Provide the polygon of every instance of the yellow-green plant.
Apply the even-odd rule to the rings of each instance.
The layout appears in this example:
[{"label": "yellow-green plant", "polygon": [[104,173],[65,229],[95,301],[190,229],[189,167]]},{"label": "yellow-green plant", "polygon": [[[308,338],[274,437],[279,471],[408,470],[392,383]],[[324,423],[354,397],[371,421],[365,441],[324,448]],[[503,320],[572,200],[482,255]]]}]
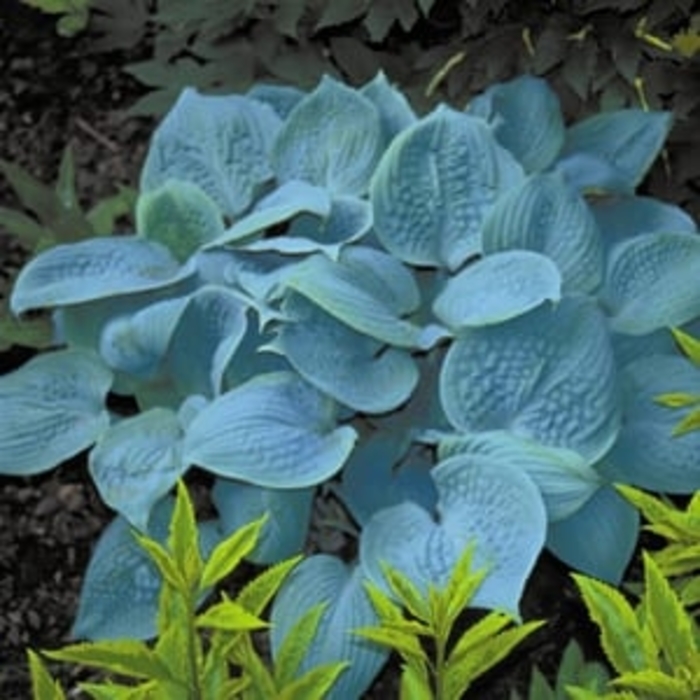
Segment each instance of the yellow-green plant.
[{"label": "yellow-green plant", "polygon": [[581,575],[573,575],[591,617],[599,628],[602,649],[617,675],[609,682],[607,694],[600,694],[584,688],[569,687],[568,691],[572,700],[592,700],[597,697],[612,700],[689,700],[700,696],[700,652],[697,624],[651,556],[644,551],[644,586],[642,596],[634,608],[621,593],[606,583]]},{"label": "yellow-green plant", "polygon": [[453,630],[458,619],[467,607],[487,574],[485,570],[472,571],[473,547],[468,547],[455,565],[447,584],[442,588],[430,586],[426,595],[421,594],[409,578],[389,566],[382,567],[390,590],[389,595],[373,583],[366,583],[366,589],[380,620],[380,625],[354,630],[357,634],[397,651],[403,660],[401,675],[401,698],[408,700],[460,700],[475,680],[507,656],[518,643],[542,625],[545,621],[534,621],[506,629],[514,620],[510,615],[491,611],[469,628],[452,644]]},{"label": "yellow-green plant", "polygon": [[[248,583],[233,600],[226,596],[201,613],[197,613],[198,605],[214,586],[228,576],[255,546],[265,517],[242,527],[217,545],[205,561],[201,557],[193,506],[185,488],[180,482],[166,546],[138,533],[135,537],[152,558],[163,578],[159,602],[158,639],[153,643],[131,640],[109,640],[69,645],[59,650],[41,652],[48,658],[97,668],[132,682],[81,683],[80,688],[92,698],[143,700],[268,700],[272,698],[290,700],[317,700],[323,697],[347,664],[337,663],[320,666],[295,679],[295,674],[304,655],[304,650],[316,632],[322,611],[318,605],[301,618],[278,655],[273,669],[269,669],[254,647],[251,633],[270,626],[260,617],[286,576],[302,557],[295,557],[271,567]],[[29,661],[35,700],[62,700],[66,697],[59,684],[52,679],[38,655],[29,650]]]},{"label": "yellow-green plant", "polygon": [[56,29],[59,35],[67,37],[71,37],[81,31],[87,26],[89,15],[89,10],[90,0],[20,0],[24,4],[38,9],[47,14],[57,15],[58,19]]}]

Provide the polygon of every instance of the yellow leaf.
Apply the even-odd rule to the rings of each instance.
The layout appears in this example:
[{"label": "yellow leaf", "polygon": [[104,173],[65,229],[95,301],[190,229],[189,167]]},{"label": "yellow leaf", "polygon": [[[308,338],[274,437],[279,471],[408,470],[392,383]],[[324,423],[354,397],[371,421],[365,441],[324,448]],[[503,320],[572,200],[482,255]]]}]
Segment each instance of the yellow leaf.
[{"label": "yellow leaf", "polygon": [[688,31],[676,33],[672,39],[672,44],[676,51],[686,58],[692,58],[696,53],[700,52],[700,33],[692,30],[686,30]]}]

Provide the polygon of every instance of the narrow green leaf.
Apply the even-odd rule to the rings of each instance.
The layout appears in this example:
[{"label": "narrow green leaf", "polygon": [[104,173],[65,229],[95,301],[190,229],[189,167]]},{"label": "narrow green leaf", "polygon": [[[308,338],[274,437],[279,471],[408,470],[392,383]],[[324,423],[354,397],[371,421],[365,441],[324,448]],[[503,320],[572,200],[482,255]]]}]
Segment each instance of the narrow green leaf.
[{"label": "narrow green leaf", "polygon": [[261,529],[267,520],[267,514],[261,518],[238,529],[229,537],[217,545],[204,565],[201,580],[201,588],[206,589],[216,584],[235,569],[240,563],[254,548],[259,538]]},{"label": "narrow green leaf", "polygon": [[195,591],[199,584],[202,571],[202,561],[199,546],[199,535],[193,505],[183,481],[179,481],[177,488],[177,495],[168,538],[168,545],[173,557],[173,562],[186,582],[190,591]]},{"label": "narrow green leaf", "polygon": [[402,667],[399,700],[433,700],[434,696],[428,680],[428,673],[425,666],[418,666],[415,664],[404,664]]},{"label": "narrow green leaf", "polygon": [[338,662],[320,665],[312,669],[288,685],[282,688],[278,696],[279,700],[323,700],[340,675],[350,664],[346,662]]},{"label": "narrow green leaf", "polygon": [[48,224],[58,216],[60,211],[60,200],[52,189],[39,181],[18,165],[0,159],[0,170],[10,184],[24,206],[37,216],[43,224]]},{"label": "narrow green leaf", "polygon": [[400,609],[384,591],[371,581],[368,580],[364,582],[364,587],[367,594],[373,607],[383,624],[390,622],[400,621],[404,619]]},{"label": "narrow green leaf", "polygon": [[35,652],[28,648],[27,653],[32,685],[32,695],[35,700],[65,700],[65,695],[59,683],[53,679],[43,663],[40,656]]},{"label": "narrow green leaf", "polygon": [[241,646],[236,648],[235,660],[242,668],[245,674],[250,677],[249,690],[245,695],[246,700],[265,700],[278,697],[278,691],[273,678],[270,672],[255,650],[250,640],[246,638]]},{"label": "narrow green leaf", "polygon": [[671,328],[671,331],[675,340],[688,358],[696,365],[700,365],[700,341],[689,334],[677,328]]},{"label": "narrow green leaf", "polygon": [[361,627],[353,630],[353,633],[396,651],[407,660],[410,659],[415,659],[424,663],[428,663],[428,658],[417,637],[414,635],[383,627]]},{"label": "narrow green leaf", "polygon": [[[418,588],[412,583],[410,579],[399,571],[385,564],[382,568],[385,577],[391,589],[403,606],[415,617],[426,622],[430,620],[430,611],[426,600]],[[377,611],[381,616],[381,611]]]},{"label": "narrow green leaf", "polygon": [[173,680],[168,669],[158,657],[156,653],[142,642],[131,640],[103,640],[103,641],[70,645],[58,650],[41,652],[50,658],[55,660],[76,663],[109,671],[132,678],[137,678],[161,680],[168,682]]},{"label": "narrow green leaf", "polygon": [[602,647],[608,659],[617,672],[622,674],[656,666],[657,652],[651,639],[643,633],[633,609],[621,593],[605,583],[577,574],[572,575],[582,595],[590,616],[600,629]]},{"label": "narrow green leaf", "polygon": [[[686,539],[688,533],[683,521],[682,515],[674,506],[665,504],[662,500],[633,487],[618,483],[615,488],[627,500],[638,509],[651,525],[646,528],[659,533],[659,527],[663,526],[664,537],[673,541]],[[697,535],[700,536],[700,530]]]},{"label": "narrow green leaf", "polygon": [[272,599],[291,570],[302,560],[304,556],[300,555],[291,558],[267,569],[252,580],[242,589],[236,598],[236,602],[253,615],[260,615]]},{"label": "narrow green leaf", "polygon": [[511,617],[500,613],[492,612],[486,615],[468,629],[459,639],[455,644],[448,658],[448,662],[454,665],[458,665],[460,661],[469,657],[473,651],[477,649],[489,639],[496,635],[513,621]]},{"label": "narrow green leaf", "polygon": [[269,624],[249,612],[239,604],[231,600],[225,600],[208,608],[205,612],[196,617],[196,626],[202,628],[208,628],[224,630],[230,632],[249,631],[268,628]]},{"label": "narrow green leaf", "polygon": [[89,683],[80,683],[79,687],[94,700],[167,700],[188,700],[181,689],[174,686],[175,691],[167,696],[168,689],[153,682],[144,683],[137,686],[120,684],[109,682],[105,684]]},{"label": "narrow green leaf", "polygon": [[675,577],[690,574],[700,568],[700,543],[696,544],[690,544],[686,541],[681,543],[668,545],[663,549],[654,553],[653,557],[665,577]]},{"label": "narrow green leaf", "polygon": [[19,211],[3,207],[0,207],[0,225],[4,228],[24,246],[31,251],[35,250],[41,241],[51,236],[50,231],[38,223],[31,217]]},{"label": "narrow green leaf", "polygon": [[75,167],[73,154],[71,146],[67,145],[63,152],[59,168],[58,178],[56,183],[55,190],[64,209],[71,210],[78,210],[80,206],[75,185]]},{"label": "narrow green leaf", "polygon": [[138,533],[133,534],[139,544],[148,554],[166,581],[178,591],[184,594],[187,594],[189,587],[187,582],[171,554],[162,546],[153,540]]},{"label": "narrow green leaf", "polygon": [[449,631],[459,615],[470,603],[488,573],[486,569],[472,571],[473,557],[475,547],[473,543],[466,547],[455,565],[443,595],[446,600],[445,626]]},{"label": "narrow green leaf", "polygon": [[700,396],[681,392],[663,393],[655,397],[655,401],[660,404],[670,408],[679,408],[691,406],[700,402]]},{"label": "narrow green leaf", "polygon": [[670,676],[658,670],[647,669],[632,673],[628,673],[610,681],[613,686],[634,692],[634,697],[648,697],[654,700],[685,700],[693,697],[693,689],[690,684],[681,679]]},{"label": "narrow green leaf", "polygon": [[695,410],[682,419],[673,429],[672,434],[674,437],[678,437],[692,431],[700,429],[700,410]]}]

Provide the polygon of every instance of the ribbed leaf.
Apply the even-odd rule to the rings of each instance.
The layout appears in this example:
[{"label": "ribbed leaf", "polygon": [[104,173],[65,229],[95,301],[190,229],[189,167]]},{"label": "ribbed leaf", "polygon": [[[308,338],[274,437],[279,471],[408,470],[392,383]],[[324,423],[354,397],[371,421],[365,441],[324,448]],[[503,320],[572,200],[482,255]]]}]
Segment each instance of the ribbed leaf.
[{"label": "ribbed leaf", "polygon": [[555,263],[561,274],[563,288],[568,292],[592,293],[601,284],[603,263],[601,237],[596,222],[583,198],[568,186],[557,173],[531,176],[525,183],[499,199],[485,223],[482,235],[484,253],[518,249],[531,250],[546,256]]},{"label": "ribbed leaf", "polygon": [[275,142],[272,154],[272,162],[275,173],[281,182],[298,179],[329,190],[333,194],[361,195],[365,192],[371,175],[381,153],[382,135],[379,113],[369,99],[325,75],[315,90],[303,98],[290,113]]},{"label": "ribbed leaf", "polygon": [[301,552],[306,541],[310,520],[314,488],[294,489],[284,489],[266,488],[227,479],[218,478],[212,492],[212,499],[219,513],[222,530],[227,533],[237,531],[243,524],[267,514],[254,549],[246,556],[251,561],[258,564],[271,564]]},{"label": "ribbed leaf", "polygon": [[186,463],[197,464],[217,474],[272,488],[302,488],[324,481],[339,470],[351,451],[356,438],[356,432],[350,427],[335,427],[333,402],[295,375],[283,372],[260,376],[217,398],[199,413],[186,432],[183,457]]},{"label": "ribbed leaf", "polygon": [[42,253],[28,263],[19,274],[11,298],[11,310],[17,314],[33,309],[46,308],[105,298],[115,295],[153,290],[172,285],[191,274],[191,270],[181,267],[164,246],[136,237],[117,236],[89,239],[78,243],[56,246]]},{"label": "ribbed leaf", "polygon": [[544,542],[546,523],[546,514],[539,491],[527,475],[516,467],[498,462],[484,456],[458,455],[440,463],[432,472],[440,497],[437,505],[438,521],[418,505],[408,502],[385,509],[374,515],[364,529],[361,540],[360,555],[364,567],[376,585],[383,585],[382,561],[408,577],[426,595],[430,583],[440,588],[446,585],[459,558],[467,545],[476,542],[474,568],[488,567],[488,576],[472,600],[475,606],[508,610],[517,616],[518,603],[525,583]]},{"label": "ribbed leaf", "polygon": [[525,75],[510,81],[493,85],[470,102],[467,112],[486,119],[493,127],[495,135],[501,145],[510,151],[523,166],[526,172],[534,172],[544,170],[554,161],[564,142],[565,131],[560,104],[556,94],[543,79]]},{"label": "ribbed leaf", "polygon": [[660,151],[672,124],[672,115],[667,112],[652,112],[639,109],[627,109],[597,114],[579,122],[567,130],[564,146],[557,166],[571,184],[582,190],[597,189],[622,193],[631,193],[641,181]]},{"label": "ribbed leaf", "polygon": [[182,432],[177,415],[168,409],[155,408],[135,416],[127,418],[111,426],[100,438],[89,455],[89,470],[103,501],[122,515],[136,528],[145,532],[152,506],[169,492],[183,472],[183,465],[180,457]]},{"label": "ribbed leaf", "polygon": [[137,230],[145,238],[159,243],[166,247],[179,262],[183,263],[198,249],[209,242],[218,238],[223,233],[223,221],[217,205],[195,183],[173,180],[168,180],[159,188],[142,194],[138,200],[136,212]]},{"label": "ribbed leaf", "polygon": [[155,131],[141,177],[141,189],[147,192],[157,188],[171,178],[196,184],[216,203],[224,214],[236,216],[248,207],[258,186],[272,177],[269,159],[272,144],[281,127],[281,121],[272,108],[256,100],[238,96],[204,96],[189,88],[183,91],[176,103]]},{"label": "ribbed leaf", "polygon": [[59,683],[53,679],[43,663],[40,656],[29,648],[27,651],[28,661],[32,684],[32,697],[36,700],[66,700],[66,697]]},{"label": "ribbed leaf", "polygon": [[414,264],[444,266],[454,270],[471,256],[481,251],[481,227],[486,215],[499,195],[522,180],[522,170],[513,157],[497,144],[490,130],[482,120],[443,107],[402,132],[385,152],[373,177],[371,188],[376,234],[386,249],[401,260]]},{"label": "ribbed leaf", "polygon": [[690,684],[694,681],[673,677],[663,671],[648,669],[627,673],[620,677],[612,680],[611,684],[617,687],[632,691],[635,697],[652,697],[656,700],[684,700],[693,696],[695,688]]},{"label": "ribbed leaf", "polygon": [[196,623],[197,627],[233,632],[261,630],[270,626],[266,622],[251,614],[236,602],[229,600],[225,600],[210,607],[203,613],[197,616]]},{"label": "ribbed leaf", "polygon": [[635,549],[639,533],[639,515],[636,509],[621,497],[610,486],[603,486],[581,508],[565,519],[550,524],[547,536],[547,548],[565,563],[587,574],[618,585],[622,578]]},{"label": "ribbed leaf", "polygon": [[0,473],[12,475],[30,475],[46,471],[90,446],[107,428],[110,420],[104,402],[112,382],[112,374],[96,355],[87,351],[75,350],[63,350],[56,352],[37,356],[18,369],[0,378]]},{"label": "ribbed leaf", "polygon": [[663,327],[682,325],[700,314],[700,291],[695,283],[700,273],[700,238],[682,233],[653,233],[639,236],[616,245],[610,252],[602,296],[603,305],[611,317],[611,327],[613,331],[635,335],[642,335]]},{"label": "ribbed leaf", "polygon": [[275,84],[257,83],[248,91],[247,96],[270,106],[278,115],[281,119],[285,119],[306,93],[295,87]]},{"label": "ribbed leaf", "polygon": [[545,256],[525,250],[515,250],[489,255],[470,265],[448,281],[445,287],[435,300],[433,310],[438,318],[452,328],[475,327],[495,324],[521,315],[547,301],[559,302],[561,290],[561,276],[555,264]]},{"label": "ribbed leaf", "polygon": [[360,697],[370,684],[386,660],[387,654],[383,649],[351,633],[357,627],[374,625],[379,621],[362,587],[362,572],[360,568],[351,569],[339,559],[326,555],[316,555],[304,560],[289,576],[274,602],[271,618],[272,623],[271,638],[273,658],[277,656],[295,624],[306,611],[320,603],[326,606],[315,637],[309,646],[299,673],[324,663],[348,661],[351,665],[340,677],[329,693],[328,700],[345,700],[352,697]]},{"label": "ribbed leaf", "polygon": [[440,398],[447,417],[456,430],[467,432],[486,430],[508,429],[520,436],[532,438],[548,445],[575,450],[591,463],[609,448],[618,430],[619,415],[616,375],[608,329],[600,312],[584,298],[565,298],[554,308],[542,307],[499,325],[463,331],[447,352],[440,376]]},{"label": "ribbed leaf", "polygon": [[417,118],[409,103],[401,92],[389,83],[384,73],[380,71],[373,80],[361,87],[360,93],[374,104],[379,113],[384,139],[386,147],[396,135],[416,122]]}]

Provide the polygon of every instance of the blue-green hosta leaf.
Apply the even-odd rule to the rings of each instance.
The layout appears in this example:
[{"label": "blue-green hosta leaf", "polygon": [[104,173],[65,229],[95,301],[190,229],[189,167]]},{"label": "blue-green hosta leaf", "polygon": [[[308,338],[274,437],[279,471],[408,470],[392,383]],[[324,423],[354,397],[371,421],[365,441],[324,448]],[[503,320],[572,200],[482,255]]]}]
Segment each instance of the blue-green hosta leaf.
[{"label": "blue-green hosta leaf", "polygon": [[601,483],[598,475],[579,454],[570,450],[545,446],[537,442],[519,437],[505,431],[487,431],[478,433],[445,435],[438,443],[438,459],[443,460],[457,454],[481,454],[523,469],[535,483],[541,492],[547,511],[548,521],[552,522],[566,518],[582,506],[598,489]]},{"label": "blue-green hosta leaf", "polygon": [[425,593],[429,584],[444,588],[458,559],[468,545],[475,544],[475,567],[487,566],[490,572],[474,598],[473,605],[477,607],[496,608],[518,615],[518,605],[524,586],[544,543],[546,530],[546,511],[538,488],[522,469],[485,455],[457,455],[440,463],[432,472],[438,493],[437,520],[417,504],[408,502],[383,510],[374,515],[363,531],[360,543],[360,558],[364,568],[375,583],[381,584],[382,578],[380,563],[385,562],[408,576],[417,587]]},{"label": "blue-green hosta leaf", "polygon": [[565,563],[588,575],[607,581],[615,585],[619,584],[635,549],[639,533],[639,512],[610,486],[603,487],[577,511],[567,518],[549,525],[546,547]]},{"label": "blue-green hosta leaf", "polygon": [[100,438],[89,455],[89,470],[103,501],[118,512],[139,530],[145,531],[152,507],[169,492],[183,472],[183,465],[180,455],[183,434],[177,414],[167,409],[155,408],[135,416],[127,418],[111,426]]},{"label": "blue-green hosta leaf", "polygon": [[112,382],[112,373],[94,353],[80,350],[64,350],[37,356],[18,369],[0,378],[0,473],[11,475],[32,475],[48,470],[90,446],[109,427],[109,416],[104,403]]},{"label": "blue-green hosta leaf", "polygon": [[283,311],[289,320],[282,325],[272,347],[282,353],[296,370],[309,382],[341,403],[356,410],[371,413],[381,413],[395,409],[407,400],[415,388],[419,378],[418,369],[414,361],[406,351],[394,348],[386,348],[381,342],[353,330],[300,295],[290,294],[284,302]]},{"label": "blue-green hosta leaf", "polygon": [[225,283],[239,289],[252,299],[260,304],[259,312],[264,309],[267,302],[280,296],[281,289],[294,267],[304,262],[272,251],[250,251],[241,249],[231,253],[230,260],[224,272]]},{"label": "blue-green hosta leaf", "polygon": [[286,280],[286,285],[311,300],[327,312],[360,333],[398,347],[428,349],[446,334],[444,330],[434,326],[423,328],[406,320],[402,316],[415,310],[419,303],[419,291],[408,269],[387,254],[371,248],[356,246],[345,249],[336,263],[321,255],[314,256],[296,268]]},{"label": "blue-green hosta leaf", "polygon": [[337,260],[344,245],[359,240],[372,229],[372,206],[365,200],[357,197],[340,195],[333,198],[330,211],[325,218],[311,215],[302,215],[293,220],[285,234],[257,240],[247,245],[246,249],[252,251],[277,251],[284,254],[299,254],[322,252],[332,260]]},{"label": "blue-green hosta leaf", "polygon": [[286,120],[275,142],[271,156],[275,174],[281,182],[296,179],[307,181],[314,185],[327,188],[333,194],[360,195],[367,191],[368,182],[383,149],[381,124],[378,111],[369,99],[325,75],[317,88],[298,103]]},{"label": "blue-green hosta leaf", "polygon": [[136,209],[137,231],[147,239],[155,241],[165,246],[177,260],[183,263],[199,248],[220,236],[224,229],[222,217],[216,204],[203,190],[191,182],[168,180],[162,186],[141,195],[138,200]]},{"label": "blue-green hosta leaf", "polygon": [[695,223],[691,217],[679,207],[649,197],[635,196],[605,198],[593,202],[590,207],[600,230],[604,247],[608,250],[617,243],[642,234],[659,232],[690,233],[698,232]]},{"label": "blue-green hosta leaf", "polygon": [[564,143],[565,127],[558,97],[543,79],[526,75],[510,81],[494,85],[472,100],[467,108],[469,113],[486,119],[493,128],[497,140],[516,157],[527,173],[541,171],[552,164]]},{"label": "blue-green hosta leaf", "polygon": [[281,372],[259,376],[217,398],[199,413],[186,432],[184,450],[184,461],[189,464],[196,464],[221,476],[239,479],[256,485],[274,488],[302,488],[320,483],[339,471],[352,450],[356,437],[355,430],[348,426],[335,427],[335,403],[293,373]]},{"label": "blue-green hosta leaf", "polygon": [[259,201],[250,213],[238,220],[235,224],[209,243],[209,248],[240,241],[262,233],[267,229],[285,223],[301,213],[306,213],[319,217],[325,217],[329,215],[331,207],[331,199],[327,190],[299,180],[290,180]]},{"label": "blue-green hosta leaf", "polygon": [[31,309],[48,308],[107,298],[111,296],[129,294],[171,286],[192,274],[194,270],[180,265],[164,246],[132,235],[88,239],[77,243],[56,246],[45,251],[29,262],[19,274],[11,296],[11,309],[16,315]]},{"label": "blue-green hosta leaf", "polygon": [[581,190],[601,190],[630,195],[642,179],[660,151],[672,124],[672,114],[667,112],[652,112],[639,109],[624,109],[616,111],[601,113],[580,121],[568,129],[560,158],[556,166],[573,186]]},{"label": "blue-green hosta leaf", "polygon": [[249,206],[259,185],[273,178],[269,158],[273,142],[283,123],[271,107],[254,99],[238,96],[204,96],[189,88],[184,90],[177,102],[156,130],[141,175],[141,190],[148,191],[158,188],[169,179],[191,182],[199,186],[219,207],[224,214],[235,217]]},{"label": "blue-green hosta leaf", "polygon": [[605,319],[592,302],[584,298],[565,297],[555,308],[541,307],[525,315],[498,325],[463,331],[447,352],[440,376],[440,396],[447,418],[458,431],[467,432],[504,429],[549,445],[574,450],[590,461],[595,460],[609,448],[615,438],[619,424],[618,392],[614,359]]},{"label": "blue-green hosta leaf", "polygon": [[246,309],[236,294],[226,288],[211,285],[203,287],[190,296],[173,332],[167,352],[168,374],[175,379],[176,386],[183,396],[200,394],[212,397],[218,395],[221,390],[224,374],[246,331],[247,326]]},{"label": "blue-green hosta leaf", "polygon": [[[103,531],[93,551],[82,585],[77,616],[72,629],[72,636],[79,639],[147,639],[155,636],[159,596],[162,580],[155,566],[146,552],[135,539],[133,529],[123,517],[117,517]],[[171,497],[161,500],[154,508],[148,526],[148,535],[162,544],[166,543],[174,502]],[[206,558],[222,536],[213,520],[198,524],[201,554]]]},{"label": "blue-green hosta leaf", "polygon": [[347,660],[351,664],[338,679],[326,697],[330,700],[345,700],[362,697],[387,659],[388,651],[352,633],[355,628],[378,625],[379,620],[363,588],[363,573],[361,567],[350,567],[339,559],[328,555],[320,554],[305,558],[286,579],[274,601],[271,616],[271,646],[274,659],[295,623],[312,607],[321,604],[326,606],[316,633],[298,670],[300,675],[322,664]]},{"label": "blue-green hosta leaf", "polygon": [[470,257],[481,251],[481,228],[485,217],[498,197],[509,188],[520,183],[523,177],[522,169],[511,154],[498,145],[490,129],[481,119],[469,116],[446,107],[442,107],[398,135],[384,154],[372,179],[370,190],[376,234],[383,246],[402,261],[417,265],[444,266],[454,270]]},{"label": "blue-green hosta leaf", "polygon": [[530,177],[523,185],[499,199],[485,223],[482,235],[484,253],[516,249],[531,250],[545,255],[555,262],[561,274],[564,291],[590,293],[597,289],[601,283],[603,263],[600,233],[588,206],[580,195],[566,184],[558,174],[543,174]]},{"label": "blue-green hosta leaf", "polygon": [[635,335],[643,335],[664,327],[679,326],[700,315],[700,286],[696,283],[700,277],[700,237],[679,233],[650,233],[617,244],[610,252],[601,300],[610,317],[610,326],[613,331]]},{"label": "blue-green hosta leaf", "polygon": [[429,512],[433,512],[437,502],[437,491],[430,472],[432,464],[429,460],[405,454],[409,446],[406,434],[377,432],[357,446],[350,457],[342,472],[342,482],[338,494],[357,522],[363,527],[377,511],[409,500],[420,505]]},{"label": "blue-green hosta leaf", "polygon": [[417,121],[417,117],[403,94],[389,83],[384,73],[380,71],[373,80],[364,85],[359,92],[371,101],[378,110],[382,126],[385,148],[396,135]]},{"label": "blue-green hosta leaf", "polygon": [[302,100],[306,93],[298,88],[288,86],[260,83],[255,85],[248,91],[247,96],[270,106],[282,120],[286,119],[296,105]]},{"label": "blue-green hosta leaf", "polygon": [[475,327],[496,324],[521,315],[549,300],[557,303],[561,297],[561,276],[554,262],[544,255],[526,250],[514,250],[489,255],[469,265],[455,276],[449,279],[445,287],[435,300],[432,309],[438,318],[452,328]]},{"label": "blue-green hosta leaf", "polygon": [[296,489],[280,489],[264,488],[229,479],[217,478],[212,493],[212,500],[219,514],[222,530],[225,535],[233,533],[244,525],[267,514],[267,519],[264,524],[255,548],[246,559],[258,564],[273,564],[302,552],[308,533],[314,492],[314,488]]},{"label": "blue-green hosta leaf", "polygon": [[626,367],[621,374],[623,397],[623,423],[619,436],[612,449],[604,458],[603,472],[609,479],[655,491],[683,494],[700,490],[700,464],[698,457],[700,446],[700,432],[695,431],[679,436],[673,436],[673,430],[684,415],[683,411],[673,410],[658,403],[655,399],[662,394],[674,392],[700,393],[700,373],[687,359],[677,356],[652,356],[640,359]]}]

